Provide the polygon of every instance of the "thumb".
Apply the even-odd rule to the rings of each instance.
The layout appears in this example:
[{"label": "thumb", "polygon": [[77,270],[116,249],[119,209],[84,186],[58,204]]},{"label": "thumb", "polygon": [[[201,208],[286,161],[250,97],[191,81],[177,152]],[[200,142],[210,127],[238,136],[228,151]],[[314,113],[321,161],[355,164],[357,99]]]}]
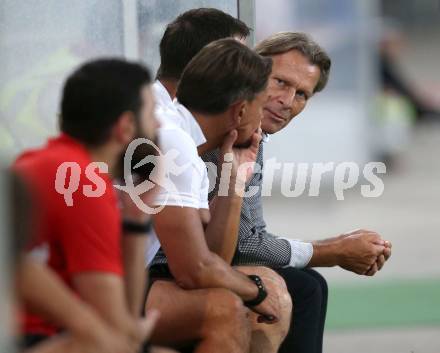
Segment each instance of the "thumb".
[{"label": "thumb", "polygon": [[148,340],[150,337],[158,320],[160,316],[160,315],[159,311],[158,311],[154,309],[147,311],[146,318],[141,319],[138,324],[139,328],[139,331],[144,340]]},{"label": "thumb", "polygon": [[367,233],[367,239],[372,243],[378,245],[385,246],[385,241],[376,233]]},{"label": "thumb", "polygon": [[262,139],[262,136],[260,131],[253,133],[250,149],[256,152],[258,152],[259,147]]},{"label": "thumb", "polygon": [[238,136],[238,134],[237,130],[232,130],[226,135],[223,141],[222,148],[221,146],[221,151],[223,155],[229,152],[232,152],[233,146]]},{"label": "thumb", "polygon": [[374,247],[374,251],[375,249],[376,256],[378,256],[382,254],[383,254],[385,247],[380,245],[373,245]]}]

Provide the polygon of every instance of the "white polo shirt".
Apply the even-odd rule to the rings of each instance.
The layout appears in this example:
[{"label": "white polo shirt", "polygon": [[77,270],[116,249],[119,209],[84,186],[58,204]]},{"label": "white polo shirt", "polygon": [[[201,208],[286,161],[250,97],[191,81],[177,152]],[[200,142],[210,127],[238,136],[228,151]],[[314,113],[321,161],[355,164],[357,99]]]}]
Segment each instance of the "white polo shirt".
[{"label": "white polo shirt", "polygon": [[156,80],[152,86],[156,102],[156,109],[155,111],[157,119],[162,123],[162,119],[166,117],[166,122],[171,122],[180,127],[191,135],[198,146],[206,142],[206,140],[198,124],[192,114],[182,105],[176,99],[172,99],[168,92],[159,80]]},{"label": "white polo shirt", "polygon": [[156,107],[158,108],[169,107],[173,105],[173,100],[166,89],[163,85],[159,80],[157,80],[153,83],[152,88],[155,99]]},{"label": "white polo shirt", "polygon": [[[206,142],[206,138],[194,117],[186,108],[175,101],[172,108],[166,105],[158,105],[156,109],[156,115],[161,124],[158,130],[158,136],[162,154],[161,163],[165,173],[165,178],[158,190],[155,206],[170,206],[189,207],[199,209],[209,209],[208,198],[209,181],[205,164],[198,154],[197,146]],[[160,246],[159,240],[153,230],[146,256],[147,265],[152,261]]]}]

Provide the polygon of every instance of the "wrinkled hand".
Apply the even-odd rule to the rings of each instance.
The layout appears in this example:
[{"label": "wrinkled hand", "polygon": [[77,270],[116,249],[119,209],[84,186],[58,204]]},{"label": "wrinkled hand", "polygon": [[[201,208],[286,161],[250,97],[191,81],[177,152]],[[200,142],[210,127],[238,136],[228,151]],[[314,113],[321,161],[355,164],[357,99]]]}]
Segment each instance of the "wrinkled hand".
[{"label": "wrinkled hand", "polygon": [[248,148],[234,147],[234,144],[237,138],[238,134],[237,130],[233,130],[226,136],[220,151],[220,161],[232,162],[231,176],[231,180],[235,180],[239,183],[244,184],[249,181],[253,173],[260,142],[262,137],[261,134],[261,127],[252,135],[250,144]]},{"label": "wrinkled hand", "polygon": [[385,263],[389,258],[391,255],[391,250],[392,246],[391,242],[385,240],[384,245],[385,245],[384,252],[380,255],[378,257],[375,264],[373,264],[367,272],[366,275],[371,276],[373,276],[376,272],[381,270],[383,267]]},{"label": "wrinkled hand", "polygon": [[372,276],[383,267],[384,264],[391,254],[391,243],[384,241],[376,232],[360,229],[344,234],[338,238],[341,254],[339,261],[339,265],[343,268],[361,275]]}]

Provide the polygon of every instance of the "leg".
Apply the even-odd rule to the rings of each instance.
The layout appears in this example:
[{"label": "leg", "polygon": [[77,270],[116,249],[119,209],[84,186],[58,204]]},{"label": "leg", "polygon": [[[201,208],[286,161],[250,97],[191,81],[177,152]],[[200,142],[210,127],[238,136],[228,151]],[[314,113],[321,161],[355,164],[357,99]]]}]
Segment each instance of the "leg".
[{"label": "leg", "polygon": [[280,320],[275,324],[258,323],[257,321],[258,315],[252,312],[250,316],[252,327],[251,352],[254,353],[276,353],[288,333],[291,319],[292,305],[292,301],[284,281],[278,274],[269,268],[259,266],[253,267],[241,266],[236,268],[237,270],[246,274],[255,274],[261,277],[269,293],[278,297],[282,308]]},{"label": "leg", "polygon": [[195,353],[218,353],[222,352],[235,353],[245,353],[249,352],[250,336],[250,326],[248,320],[248,310],[244,307],[240,298],[228,290],[219,289],[184,290],[171,281],[157,281],[153,284],[148,296],[146,306],[147,310],[152,308],[159,309],[161,316],[151,339],[153,344],[175,347],[179,347],[189,343],[196,343]]},{"label": "leg", "polygon": [[317,349],[317,353],[321,353],[323,350],[323,341],[324,329],[326,317],[328,297],[328,286],[326,281],[324,277],[318,272],[312,269],[305,269],[304,272],[308,273],[318,281],[321,287],[322,296],[321,309],[320,318],[319,322],[320,322],[318,333]]},{"label": "leg", "polygon": [[275,270],[285,279],[288,290],[292,298],[294,306],[291,329],[288,334],[279,351],[281,353],[322,353],[322,339],[324,327],[327,301],[327,286],[325,280],[320,274],[313,270],[301,270],[290,267]]}]

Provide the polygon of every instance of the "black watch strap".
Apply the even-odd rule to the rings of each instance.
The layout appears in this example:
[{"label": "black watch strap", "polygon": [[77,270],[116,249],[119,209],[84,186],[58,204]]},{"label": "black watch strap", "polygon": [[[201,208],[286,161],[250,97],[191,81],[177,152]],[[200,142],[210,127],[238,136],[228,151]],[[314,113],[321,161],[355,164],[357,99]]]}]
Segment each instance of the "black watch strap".
[{"label": "black watch strap", "polygon": [[153,227],[151,219],[144,223],[141,223],[128,220],[123,220],[122,225],[122,229],[124,234],[134,235],[138,234],[141,235],[145,235],[151,231]]},{"label": "black watch strap", "polygon": [[256,298],[252,300],[244,302],[245,306],[249,307],[253,307],[258,305],[263,302],[266,298],[267,296],[267,292],[263,283],[263,282],[259,276],[255,275],[249,275],[248,277],[255,283],[258,289],[258,294]]}]

